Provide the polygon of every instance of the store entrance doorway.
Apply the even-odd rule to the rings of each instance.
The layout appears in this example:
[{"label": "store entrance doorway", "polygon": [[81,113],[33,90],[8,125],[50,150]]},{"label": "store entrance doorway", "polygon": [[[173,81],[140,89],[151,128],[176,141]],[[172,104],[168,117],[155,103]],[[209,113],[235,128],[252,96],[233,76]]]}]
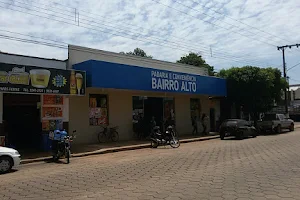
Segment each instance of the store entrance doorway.
[{"label": "store entrance doorway", "polygon": [[10,94],[3,94],[3,119],[6,123],[7,137],[7,145],[15,148],[19,150],[27,150],[38,149],[40,146],[40,135],[41,131],[40,112],[38,105],[40,101],[40,95],[32,95]]},{"label": "store entrance doorway", "polygon": [[155,97],[149,97],[145,99],[144,100],[144,118],[146,122],[150,125],[150,124],[152,117],[154,117],[156,122],[156,125],[162,127],[163,123],[163,98]]},{"label": "store entrance doorway", "polygon": [[174,98],[152,97],[133,96],[133,130],[135,133],[141,130],[143,137],[146,137],[150,135],[151,131],[151,121],[153,116],[156,122],[156,126],[159,126],[161,129],[161,131],[165,131],[166,126],[171,125],[175,125],[175,109]]}]

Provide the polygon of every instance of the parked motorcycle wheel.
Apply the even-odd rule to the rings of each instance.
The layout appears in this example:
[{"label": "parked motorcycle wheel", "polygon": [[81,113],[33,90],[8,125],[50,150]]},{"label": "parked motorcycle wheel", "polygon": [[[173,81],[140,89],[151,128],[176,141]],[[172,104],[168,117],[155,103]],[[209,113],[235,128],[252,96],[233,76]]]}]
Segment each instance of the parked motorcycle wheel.
[{"label": "parked motorcycle wheel", "polygon": [[151,147],[153,148],[157,148],[159,144],[158,143],[157,141],[151,140]]},{"label": "parked motorcycle wheel", "polygon": [[69,149],[66,149],[66,156],[67,164],[71,163],[70,162],[70,154],[71,154]]},{"label": "parked motorcycle wheel", "polygon": [[180,141],[176,138],[174,136],[170,142],[170,146],[173,148],[178,148],[180,145]]}]

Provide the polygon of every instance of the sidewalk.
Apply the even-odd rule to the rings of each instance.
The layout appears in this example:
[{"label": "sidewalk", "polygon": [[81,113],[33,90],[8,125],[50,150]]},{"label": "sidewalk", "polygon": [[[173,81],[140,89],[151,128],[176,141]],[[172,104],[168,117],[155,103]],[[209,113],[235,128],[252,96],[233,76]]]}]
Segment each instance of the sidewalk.
[{"label": "sidewalk", "polygon": [[[148,140],[144,140],[140,141],[120,141],[116,143],[93,144],[87,145],[76,145],[72,146],[72,157],[81,157],[85,156],[101,154],[117,152],[124,151],[140,149],[146,148],[150,148],[150,141]],[[25,154],[21,154],[22,156],[21,164],[25,164],[29,163],[45,161],[51,159],[51,153],[49,152],[41,152],[39,153]],[[187,143],[192,142],[209,140],[219,138],[219,134],[215,132],[211,132],[208,136],[199,136],[187,135],[179,137],[180,142],[183,143]]]},{"label": "sidewalk", "polygon": [[[80,157],[92,155],[111,153],[116,152],[133,150],[146,148],[150,148],[150,144],[149,140],[137,141],[120,141],[116,143],[91,144],[89,145],[76,145],[72,146],[72,157]],[[24,154],[21,153],[22,157],[21,164],[25,164],[29,163],[45,161],[51,159],[51,153],[47,152]],[[215,139],[219,138],[219,134],[215,132],[211,132],[208,136],[201,136],[185,135],[179,137],[181,143],[185,143]],[[295,122],[295,129],[300,128],[300,122]]]}]

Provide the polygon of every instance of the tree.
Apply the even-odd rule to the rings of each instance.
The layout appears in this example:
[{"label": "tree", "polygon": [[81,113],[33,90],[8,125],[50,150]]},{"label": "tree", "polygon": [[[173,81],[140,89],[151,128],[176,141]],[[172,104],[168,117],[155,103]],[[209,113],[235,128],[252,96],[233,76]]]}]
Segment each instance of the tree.
[{"label": "tree", "polygon": [[200,54],[196,53],[189,53],[189,54],[182,57],[177,62],[177,63],[188,64],[186,65],[191,65],[199,67],[203,67],[209,70],[208,71],[209,76],[215,76],[214,67],[207,64]]},{"label": "tree", "polygon": [[224,69],[219,72],[218,76],[227,79],[227,86],[228,90],[227,94],[228,100],[238,106],[242,106],[244,111],[248,112],[253,118],[256,126],[257,119],[260,113],[266,112],[271,110],[274,105],[274,102],[277,102],[281,100],[283,90],[288,86],[284,78],[282,78],[280,70],[273,68],[262,68],[250,66],[246,66],[241,68],[233,67],[226,70]]},{"label": "tree", "polygon": [[122,54],[131,55],[142,56],[140,57],[154,58],[150,55],[147,55],[145,51],[139,48],[135,48],[133,52],[129,51],[131,52],[125,52],[127,53],[123,52],[119,52]]}]

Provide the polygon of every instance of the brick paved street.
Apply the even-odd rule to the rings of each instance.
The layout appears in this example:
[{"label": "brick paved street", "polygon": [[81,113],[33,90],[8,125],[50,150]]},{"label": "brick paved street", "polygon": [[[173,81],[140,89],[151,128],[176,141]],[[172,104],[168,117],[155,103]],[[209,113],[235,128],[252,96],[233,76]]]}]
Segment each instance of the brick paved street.
[{"label": "brick paved street", "polygon": [[157,149],[146,149],[72,159],[70,164],[38,163],[23,165],[18,171],[0,176],[0,200],[13,199],[35,199],[39,200],[46,199],[97,199],[101,200],[110,199],[128,199],[132,200],[139,199],[169,199],[173,200],[182,199],[195,199],[199,200],[210,199],[230,200],[237,199],[300,199],[300,130],[296,132],[270,136],[262,136],[241,141],[233,140],[214,140],[184,144],[178,149],[163,148]]}]

